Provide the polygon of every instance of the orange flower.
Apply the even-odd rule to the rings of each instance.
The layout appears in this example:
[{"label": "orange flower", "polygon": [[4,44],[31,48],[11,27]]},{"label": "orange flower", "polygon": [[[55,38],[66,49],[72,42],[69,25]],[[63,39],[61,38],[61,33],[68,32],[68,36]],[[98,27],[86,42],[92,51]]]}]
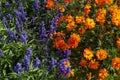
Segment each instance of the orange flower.
[{"label": "orange flower", "polygon": [[120,69],[120,58],[116,57],[117,58],[113,58],[112,61],[112,66],[116,69]]},{"label": "orange flower", "polygon": [[91,6],[88,4],[87,4],[84,9],[84,13],[87,14],[89,14]]},{"label": "orange flower", "polygon": [[101,49],[99,51],[98,49],[96,55],[99,60],[105,60],[106,59],[108,54],[105,50]]},{"label": "orange flower", "polygon": [[52,0],[47,0],[46,8],[48,8],[48,9],[53,7],[54,5],[54,1]]},{"label": "orange flower", "polygon": [[104,5],[105,4],[105,0],[95,0],[95,4],[98,6]]},{"label": "orange flower", "polygon": [[71,34],[70,38],[68,40],[68,45],[72,48],[76,48],[78,45],[80,41],[81,40],[79,35],[75,33]]},{"label": "orange flower", "polygon": [[104,79],[110,74],[108,74],[108,70],[104,68],[102,69],[100,69],[98,75],[100,78],[101,79],[105,80]]},{"label": "orange flower", "polygon": [[87,18],[85,22],[85,24],[86,28],[91,29],[95,27],[95,23],[93,19]]},{"label": "orange flower", "polygon": [[85,17],[83,16],[76,16],[76,20],[75,20],[77,24],[80,24],[85,22]]},{"label": "orange flower", "polygon": [[90,61],[88,66],[90,69],[94,69],[94,70],[98,69],[99,65],[100,65],[99,62],[94,59],[95,60],[92,60]]},{"label": "orange flower", "polygon": [[72,1],[70,0],[64,0],[65,3],[70,3]]},{"label": "orange flower", "polygon": [[118,9],[118,5],[114,4],[115,5],[110,6],[108,11],[112,14],[112,13]]},{"label": "orange flower", "polygon": [[120,38],[118,38],[116,42],[118,48],[120,48]]},{"label": "orange flower", "polygon": [[65,68],[71,67],[70,66],[70,61],[68,60],[64,60],[64,64]]},{"label": "orange flower", "polygon": [[92,73],[91,72],[87,74],[86,75],[88,79],[89,80],[93,79],[92,78]]},{"label": "orange flower", "polygon": [[84,34],[86,30],[83,28],[79,28],[78,31],[80,34]]},{"label": "orange flower", "polygon": [[88,61],[84,59],[80,61],[79,65],[83,67],[86,66],[87,62]]},{"label": "orange flower", "polygon": [[112,4],[113,2],[113,0],[105,0],[105,3],[108,4]]},{"label": "orange flower", "polygon": [[65,22],[66,21],[69,23],[74,22],[74,17],[70,15],[67,15],[63,18],[65,18]]},{"label": "orange flower", "polygon": [[60,10],[60,12],[65,12],[65,10],[64,6],[60,5],[57,4],[55,7],[56,10]]},{"label": "orange flower", "polygon": [[61,38],[66,35],[62,32],[54,32],[52,36],[53,37],[57,37]]},{"label": "orange flower", "polygon": [[93,56],[93,52],[90,48],[86,48],[86,50],[85,48],[83,53],[84,57],[88,60],[91,60],[94,55]]},{"label": "orange flower", "polygon": [[98,11],[96,15],[96,21],[103,24],[105,22],[106,10],[103,8],[99,10]]},{"label": "orange flower", "polygon": [[63,50],[65,50],[69,48],[69,47],[64,41],[62,38],[56,38],[54,42],[54,46],[57,48],[59,48]]},{"label": "orange flower", "polygon": [[66,28],[69,32],[70,31],[75,27],[75,22],[73,21],[67,25]]}]

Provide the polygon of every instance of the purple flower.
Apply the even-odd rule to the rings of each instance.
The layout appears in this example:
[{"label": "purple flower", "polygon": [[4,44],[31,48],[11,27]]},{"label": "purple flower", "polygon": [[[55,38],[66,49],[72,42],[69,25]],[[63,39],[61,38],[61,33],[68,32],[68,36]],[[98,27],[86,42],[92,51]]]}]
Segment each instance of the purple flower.
[{"label": "purple flower", "polygon": [[67,50],[69,49],[62,51],[60,50],[55,53],[57,53],[59,57],[63,57],[67,58],[71,53],[71,50]]},{"label": "purple flower", "polygon": [[28,48],[26,54],[26,56],[30,58],[32,56],[32,52],[31,48]]},{"label": "purple flower", "polygon": [[48,68],[50,69],[48,70],[51,70],[56,67],[57,60],[56,59],[52,57],[50,61],[49,62],[50,64]]},{"label": "purple flower", "polygon": [[20,41],[21,39],[22,43],[26,43],[26,42],[28,38],[28,37],[26,32],[22,32],[20,36]]},{"label": "purple flower", "polygon": [[16,18],[16,28],[20,33],[21,31],[22,25],[20,21]]},{"label": "purple flower", "polygon": [[17,37],[14,31],[8,29],[7,31],[8,35],[8,40],[12,41],[13,40],[17,40]]},{"label": "purple flower", "polygon": [[13,19],[12,18],[12,14],[8,13],[10,14],[7,15],[9,20]]},{"label": "purple flower", "polygon": [[22,1],[20,0],[15,0],[16,3],[20,3]]},{"label": "purple flower", "polygon": [[36,58],[33,64],[34,69],[35,68],[38,68],[40,64],[40,62],[39,58]]},{"label": "purple flower", "polygon": [[15,14],[18,19],[18,20],[23,22],[27,21],[26,14],[25,10],[24,12],[24,8],[21,4],[18,6],[18,10],[15,10]]},{"label": "purple flower", "polygon": [[3,16],[2,21],[4,24],[6,28],[10,28],[9,27],[6,17],[4,17]]},{"label": "purple flower", "polygon": [[14,71],[17,72],[21,72],[23,70],[21,65],[23,65],[21,63],[17,63],[15,67],[14,65]]},{"label": "purple flower", "polygon": [[66,74],[70,72],[71,70],[71,68],[69,58],[65,58],[65,59],[60,60],[59,64],[60,70],[62,74]]},{"label": "purple flower", "polygon": [[33,5],[33,7],[35,11],[39,11],[40,7],[40,3],[39,0],[34,0]]},{"label": "purple flower", "polygon": [[0,50],[0,56],[4,55],[3,54],[2,50]]},{"label": "purple flower", "polygon": [[11,6],[10,5],[9,2],[6,2],[5,4],[5,8],[6,6],[7,8]]},{"label": "purple flower", "polygon": [[22,59],[23,65],[25,70],[29,70],[30,60],[30,58],[25,55],[26,56]]}]

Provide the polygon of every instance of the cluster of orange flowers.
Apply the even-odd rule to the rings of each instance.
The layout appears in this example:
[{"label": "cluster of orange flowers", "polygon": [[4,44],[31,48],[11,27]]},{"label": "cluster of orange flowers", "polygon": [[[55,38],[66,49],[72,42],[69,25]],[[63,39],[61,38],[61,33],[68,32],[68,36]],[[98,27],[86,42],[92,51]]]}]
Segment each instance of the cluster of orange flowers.
[{"label": "cluster of orange flowers", "polygon": [[[67,44],[62,37],[63,36],[56,37],[54,41],[54,45],[57,49],[58,48],[62,50],[65,50],[71,48],[76,48],[78,45],[80,41],[80,36],[77,34],[74,33],[70,35],[70,39],[69,37]],[[61,34],[59,33],[61,32],[57,33],[54,34],[58,35]]]},{"label": "cluster of orange flowers", "polygon": [[[95,5],[92,6],[99,8],[96,10],[95,15],[94,17],[90,17],[89,15],[91,11],[91,7],[93,7],[89,4],[86,4],[83,9],[83,13],[85,14],[72,16],[71,14],[68,14],[59,18],[58,21],[60,25],[61,22],[65,22],[67,24],[64,26],[58,27],[65,30],[66,30],[66,34],[63,30],[63,32],[57,32],[53,34],[53,41],[54,47],[60,49],[64,51],[64,50],[72,48],[77,48],[79,46],[79,42],[81,42],[81,38],[80,36],[84,34],[87,30],[91,30],[98,26],[95,25],[107,26],[103,24],[108,21],[106,20],[107,12],[109,12],[108,14],[112,15],[111,16],[110,18],[111,22],[110,24],[112,24],[120,28],[120,9],[118,5],[116,4],[111,4],[115,1],[113,0],[95,0]],[[109,73],[106,67],[101,67],[100,63],[105,60],[109,57],[109,55],[106,50],[102,49],[100,49],[95,52],[89,47],[90,48],[85,48],[83,52],[83,57],[79,64],[82,67],[86,67],[92,70],[98,70],[98,74],[99,80],[104,80],[107,76],[108,78]],[[113,57],[111,64],[114,69],[120,69],[120,58],[116,57],[114,59]],[[56,5],[56,7],[55,9],[62,11],[60,12],[65,12],[65,7],[61,5]],[[95,76],[92,76],[92,72],[91,72],[87,74],[86,75],[88,79],[89,80],[90,80]],[[116,43],[117,47],[120,48],[120,38],[117,38]],[[69,3],[72,1],[70,0],[64,0],[65,3]],[[108,8],[102,6],[107,4],[107,5],[111,7]],[[90,0],[85,0],[88,1]],[[76,1],[78,0],[74,0]],[[94,18],[96,19],[93,19]]]}]

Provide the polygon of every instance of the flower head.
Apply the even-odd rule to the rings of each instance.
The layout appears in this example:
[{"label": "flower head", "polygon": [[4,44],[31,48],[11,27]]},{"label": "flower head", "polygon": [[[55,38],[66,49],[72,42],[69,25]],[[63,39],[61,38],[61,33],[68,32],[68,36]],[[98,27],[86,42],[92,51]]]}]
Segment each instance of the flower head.
[{"label": "flower head", "polygon": [[102,69],[100,69],[98,73],[98,76],[104,80],[108,75],[108,70],[104,68]]},{"label": "flower head", "polygon": [[39,0],[34,0],[33,5],[33,7],[35,11],[39,11],[40,7],[40,3]]},{"label": "flower head", "polygon": [[120,58],[116,57],[117,58],[113,58],[112,61],[112,66],[116,69],[120,69]]},{"label": "flower head", "polygon": [[86,28],[91,29],[95,27],[95,23],[93,19],[88,18],[86,19],[84,25],[85,23]]},{"label": "flower head", "polygon": [[79,34],[74,33],[72,34],[71,34],[69,39],[68,40],[68,45],[72,48],[76,48],[78,45],[81,39],[79,35]]},{"label": "flower head", "polygon": [[94,59],[95,60],[92,60],[90,61],[88,66],[90,69],[94,69],[94,70],[98,69],[99,65],[100,65],[99,62]]},{"label": "flower head", "polygon": [[86,66],[87,62],[88,61],[84,59],[80,61],[79,65],[83,67]]},{"label": "flower head", "polygon": [[33,66],[34,68],[38,68],[40,64],[40,61],[38,57],[34,60]]},{"label": "flower head", "polygon": [[83,54],[84,56],[87,60],[91,60],[94,55],[93,56],[93,51],[89,48],[85,48]]},{"label": "flower head", "polygon": [[105,50],[101,49],[99,51],[98,49],[96,55],[99,60],[105,60],[106,59],[108,54]]}]

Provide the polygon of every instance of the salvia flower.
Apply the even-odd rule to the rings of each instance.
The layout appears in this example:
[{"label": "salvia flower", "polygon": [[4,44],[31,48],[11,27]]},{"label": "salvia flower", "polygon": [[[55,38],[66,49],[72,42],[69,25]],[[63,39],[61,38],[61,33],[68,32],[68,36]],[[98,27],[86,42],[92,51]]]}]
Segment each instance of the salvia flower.
[{"label": "salvia flower", "polygon": [[20,41],[21,39],[22,43],[26,43],[26,42],[28,38],[28,37],[26,32],[22,32],[20,36]]},{"label": "salvia flower", "polygon": [[5,4],[5,8],[6,6],[7,8],[11,6],[10,5],[9,2],[6,2]]},{"label": "salvia flower", "polygon": [[15,0],[16,3],[20,3],[22,1],[20,0]]},{"label": "salvia flower", "polygon": [[49,70],[51,70],[56,67],[57,60],[56,59],[52,57],[50,61],[48,62],[50,63]]},{"label": "salvia flower", "polygon": [[9,20],[13,19],[12,18],[12,14],[8,13],[10,14],[7,15]]},{"label": "salvia flower", "polygon": [[35,11],[39,11],[40,7],[40,3],[39,0],[34,0],[33,5],[33,7]]},{"label": "salvia flower", "polygon": [[40,61],[38,57],[34,60],[33,66],[34,68],[38,68],[40,64]]},{"label": "salvia flower", "polygon": [[3,16],[2,21],[4,24],[5,28],[9,28],[9,25],[5,16],[4,18]]},{"label": "salvia flower", "polygon": [[25,55],[23,59],[22,58],[23,65],[25,70],[29,70],[30,60],[30,58]]},{"label": "salvia flower", "polygon": [[21,72],[22,70],[22,64],[21,63],[17,63],[15,67],[14,65],[14,71],[17,72]]},{"label": "salvia flower", "polygon": [[31,48],[28,48],[26,54],[27,57],[31,57],[32,56],[32,52]]},{"label": "salvia flower", "polygon": [[3,54],[2,50],[0,50],[0,56],[4,55]]},{"label": "salvia flower", "polygon": [[71,50],[68,49],[63,51],[61,50],[57,51],[57,53],[59,57],[63,57],[67,58],[71,53]]}]

